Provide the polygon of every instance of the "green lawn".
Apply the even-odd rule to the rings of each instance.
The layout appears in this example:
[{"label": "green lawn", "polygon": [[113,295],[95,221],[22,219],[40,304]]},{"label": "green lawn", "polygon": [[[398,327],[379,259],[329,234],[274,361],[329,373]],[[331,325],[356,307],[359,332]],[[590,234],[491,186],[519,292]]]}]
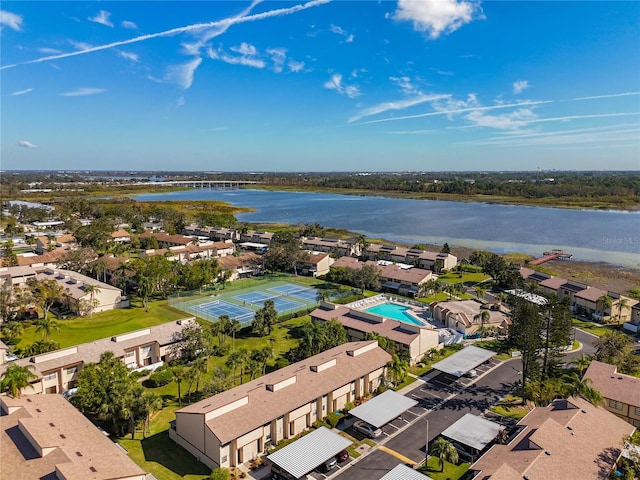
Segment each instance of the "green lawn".
[{"label": "green lawn", "polygon": [[[414,365],[409,368],[409,372],[417,376],[421,376],[427,374],[432,368],[432,364],[436,363],[459,351],[462,347],[450,346],[446,346],[440,350],[433,352],[427,362],[420,362]],[[425,355],[426,358],[429,355]]]},{"label": "green lawn", "polygon": [[440,460],[436,457],[430,456],[428,460],[427,465],[420,468],[419,471],[435,480],[458,480],[466,473],[470,466],[470,463],[461,463],[459,466],[448,462],[444,462],[444,471],[441,471]]},{"label": "green lawn", "polygon": [[491,411],[499,415],[520,420],[531,410],[526,406],[522,404],[522,398],[509,394],[498,402],[497,404],[490,408]]},{"label": "green lawn", "polygon": [[461,276],[456,272],[450,272],[439,276],[438,279],[444,283],[452,284],[457,283],[463,283],[470,286],[481,282],[490,278],[490,276],[483,273],[474,273],[464,272]]},{"label": "green lawn", "polygon": [[579,320],[574,318],[572,322],[574,326],[589,333],[596,335],[599,337],[603,335],[608,332],[612,332],[612,329],[607,327],[603,327],[597,324],[587,321]]},{"label": "green lawn", "polygon": [[[189,316],[168,306],[166,300],[149,302],[148,312],[135,305],[129,308],[112,310],[95,314],[90,317],[83,317],[65,320],[58,320],[61,330],[52,332],[51,339],[60,343],[60,347],[64,348],[105,338],[115,335],[157,325]],[[41,340],[41,333],[36,334],[34,326],[25,329],[18,347],[23,348],[37,340]]]},{"label": "green lawn", "polygon": [[496,359],[504,361],[508,360],[512,358],[511,353],[511,348],[506,340],[490,339],[476,342],[472,345],[491,350],[497,352]]}]

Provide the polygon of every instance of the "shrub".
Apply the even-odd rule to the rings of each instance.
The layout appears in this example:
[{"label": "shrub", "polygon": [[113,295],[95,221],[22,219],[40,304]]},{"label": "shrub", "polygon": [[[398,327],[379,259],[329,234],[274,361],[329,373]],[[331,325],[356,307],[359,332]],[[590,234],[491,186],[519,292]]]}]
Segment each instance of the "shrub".
[{"label": "shrub", "polygon": [[332,428],[336,428],[337,425],[343,417],[343,414],[336,412],[332,412],[327,415],[327,416],[325,420],[328,422],[331,427]]},{"label": "shrub", "polygon": [[135,371],[130,373],[129,376],[134,379],[136,379],[136,380],[145,376],[149,374],[150,372],[150,370],[144,370],[142,371]]},{"label": "shrub", "polygon": [[344,414],[346,414],[355,407],[355,406],[354,402],[347,402],[344,406],[342,411],[343,411]]},{"label": "shrub", "polygon": [[207,478],[210,480],[229,480],[230,478],[230,473],[228,469],[224,468],[215,468],[211,473],[211,475]]},{"label": "shrub", "polygon": [[212,347],[211,352],[213,356],[223,357],[229,354],[230,348],[229,346],[225,344],[226,345]]},{"label": "shrub", "polygon": [[151,388],[154,388],[164,386],[168,384],[172,381],[173,376],[171,370],[164,370],[159,372],[156,372],[150,376],[149,381]]}]

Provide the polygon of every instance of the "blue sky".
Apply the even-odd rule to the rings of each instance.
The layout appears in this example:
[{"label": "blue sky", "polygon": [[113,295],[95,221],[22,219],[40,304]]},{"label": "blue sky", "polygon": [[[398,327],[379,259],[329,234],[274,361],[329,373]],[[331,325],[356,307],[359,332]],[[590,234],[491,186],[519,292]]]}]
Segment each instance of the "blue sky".
[{"label": "blue sky", "polygon": [[1,71],[1,169],[273,171],[307,171],[613,169],[640,170],[640,2],[613,2],[499,1],[471,2],[456,0],[344,1],[285,2],[200,1],[2,2],[0,9]]}]

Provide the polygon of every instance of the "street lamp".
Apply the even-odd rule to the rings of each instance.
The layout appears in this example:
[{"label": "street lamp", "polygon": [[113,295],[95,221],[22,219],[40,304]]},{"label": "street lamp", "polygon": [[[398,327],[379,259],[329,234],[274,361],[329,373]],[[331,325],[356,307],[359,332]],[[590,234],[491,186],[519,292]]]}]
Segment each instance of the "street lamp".
[{"label": "street lamp", "polygon": [[426,429],[425,450],[425,468],[427,465],[429,454],[429,447],[428,449],[429,443],[429,422],[426,418],[422,418],[426,423]]}]

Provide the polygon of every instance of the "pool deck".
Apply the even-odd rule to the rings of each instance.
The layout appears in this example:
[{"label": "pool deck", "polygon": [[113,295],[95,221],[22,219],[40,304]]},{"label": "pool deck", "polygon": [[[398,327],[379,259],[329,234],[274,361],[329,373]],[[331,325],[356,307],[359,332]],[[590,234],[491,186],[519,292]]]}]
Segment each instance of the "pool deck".
[{"label": "pool deck", "polygon": [[[428,305],[384,294],[378,294],[378,295],[350,303],[344,306],[354,309],[365,311],[370,308],[387,303],[393,303],[407,307],[406,313],[410,315],[420,322],[421,326],[433,329],[442,328],[439,322],[432,318],[428,314]],[[373,312],[367,312],[376,315],[383,316]],[[391,318],[394,320],[403,321],[399,319]]]}]

